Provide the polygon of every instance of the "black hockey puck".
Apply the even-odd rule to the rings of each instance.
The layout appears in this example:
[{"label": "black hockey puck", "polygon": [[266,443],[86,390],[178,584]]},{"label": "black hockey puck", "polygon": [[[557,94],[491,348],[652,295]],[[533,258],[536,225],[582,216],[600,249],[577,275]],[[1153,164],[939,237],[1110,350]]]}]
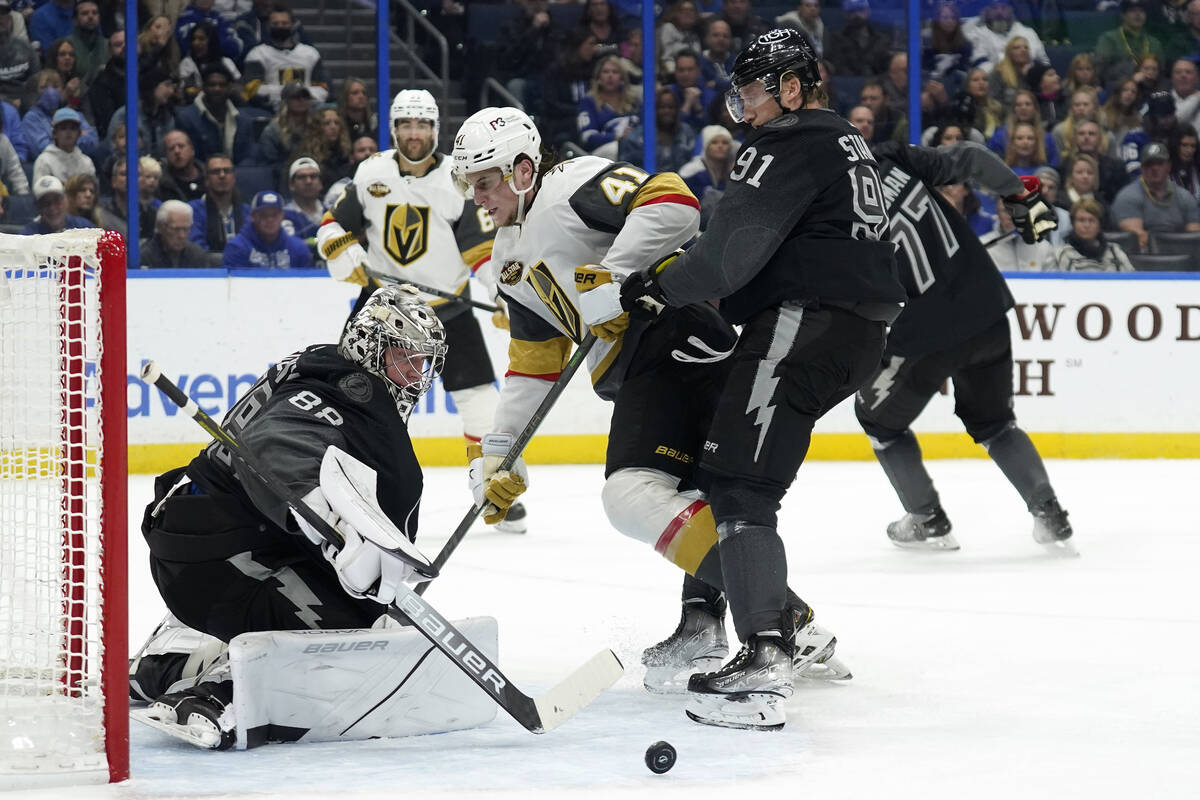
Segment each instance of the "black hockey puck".
[{"label": "black hockey puck", "polygon": [[664,774],[674,766],[677,756],[675,748],[666,741],[658,741],[651,745],[645,753],[645,763],[650,770],[657,774]]}]

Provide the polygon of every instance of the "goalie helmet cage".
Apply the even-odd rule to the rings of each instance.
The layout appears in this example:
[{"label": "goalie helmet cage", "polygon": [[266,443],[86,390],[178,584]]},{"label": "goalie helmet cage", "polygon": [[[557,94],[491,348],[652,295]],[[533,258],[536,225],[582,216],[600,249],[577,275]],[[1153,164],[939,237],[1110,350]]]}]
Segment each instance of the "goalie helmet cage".
[{"label": "goalie helmet cage", "polygon": [[129,769],[127,644],[125,269],[124,242],[118,233],[89,229],[42,236],[0,235],[0,726],[0,790],[125,780]]}]

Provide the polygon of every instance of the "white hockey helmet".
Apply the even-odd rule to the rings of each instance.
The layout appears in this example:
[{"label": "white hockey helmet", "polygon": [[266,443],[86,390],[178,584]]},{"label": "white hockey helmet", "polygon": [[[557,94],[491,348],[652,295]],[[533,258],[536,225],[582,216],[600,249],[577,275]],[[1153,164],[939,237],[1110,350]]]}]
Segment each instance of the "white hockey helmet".
[{"label": "white hockey helmet", "polygon": [[[376,290],[345,326],[338,348],[339,354],[360,365],[363,369],[384,381],[402,418],[407,419],[415,405],[441,372],[447,350],[446,335],[442,322],[411,285],[386,285]],[[389,376],[389,367],[410,378],[405,381],[398,381]],[[398,353],[393,348],[406,352],[407,362],[396,360]]]},{"label": "white hockey helmet", "polygon": [[465,193],[470,188],[465,179],[466,173],[500,168],[505,181],[511,178],[517,158],[523,155],[530,158],[536,171],[541,161],[541,136],[532,120],[521,110],[511,107],[489,107],[480,110],[464,121],[455,138],[452,154],[454,180]]},{"label": "white hockey helmet", "polygon": [[407,89],[397,93],[392,102],[389,113],[389,127],[392,136],[393,146],[399,147],[396,134],[396,126],[398,121],[402,119],[419,119],[431,121],[433,126],[433,146],[436,147],[440,125],[440,113],[436,100],[429,91],[422,89]]}]

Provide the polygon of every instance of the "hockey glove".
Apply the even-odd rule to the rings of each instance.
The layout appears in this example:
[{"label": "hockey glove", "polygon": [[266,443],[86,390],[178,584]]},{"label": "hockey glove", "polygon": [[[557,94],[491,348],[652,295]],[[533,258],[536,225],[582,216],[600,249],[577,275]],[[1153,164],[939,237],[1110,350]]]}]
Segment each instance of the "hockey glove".
[{"label": "hockey glove", "polygon": [[346,281],[361,286],[367,286],[368,280],[365,265],[367,254],[354,233],[345,231],[337,222],[320,226],[316,235],[318,252],[325,261],[331,276],[337,280]]},{"label": "hockey glove", "polygon": [[661,259],[645,270],[633,273],[626,277],[622,283],[620,297],[622,307],[630,312],[638,307],[638,301],[643,298],[647,298],[660,305],[670,305],[658,281],[657,277],[673,260],[686,251],[678,249]]},{"label": "hockey glove", "polygon": [[1044,239],[1059,226],[1054,212],[1044,200],[1041,194],[1040,180],[1034,176],[1025,176],[1021,178],[1026,191],[1022,194],[1004,198],[1015,227],[1026,244],[1033,244]]},{"label": "hockey glove", "polygon": [[327,540],[301,517],[295,516],[300,528],[308,539],[319,546],[327,561],[332,564],[345,591],[355,598],[369,598],[386,605],[395,599],[398,587],[414,575],[414,570],[400,558],[364,537],[347,521],[341,518],[332,510],[321,489],[317,486],[302,499],[342,536],[344,541],[340,548]]},{"label": "hockey glove", "polygon": [[496,328],[507,331],[510,331],[510,321],[504,300],[498,296],[494,298],[494,302],[498,309],[492,315],[492,323]]},{"label": "hockey glove", "polygon": [[575,270],[575,285],[580,294],[579,306],[583,320],[598,339],[611,342],[617,341],[629,326],[629,313],[622,308],[619,285],[613,281],[613,273],[596,265],[582,265]]},{"label": "hockey glove", "polygon": [[514,437],[510,434],[489,434],[484,436],[480,444],[467,447],[470,463],[468,478],[475,505],[483,508],[484,519],[487,524],[495,524],[505,518],[509,509],[527,487],[528,475],[526,466],[522,458],[517,459],[510,470],[499,470],[499,466],[511,447]]}]

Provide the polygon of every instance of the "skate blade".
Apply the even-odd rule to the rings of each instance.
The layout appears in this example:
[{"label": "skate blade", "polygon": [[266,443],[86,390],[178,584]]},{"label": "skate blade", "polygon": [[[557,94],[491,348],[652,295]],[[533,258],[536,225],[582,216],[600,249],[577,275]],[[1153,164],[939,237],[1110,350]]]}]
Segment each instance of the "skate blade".
[{"label": "skate blade", "polygon": [[831,655],[822,661],[810,663],[795,671],[795,676],[809,680],[834,681],[850,680],[853,676],[848,667],[836,656]]},{"label": "skate blade", "polygon": [[710,695],[694,693],[685,710],[686,717],[697,723],[711,726],[743,730],[774,731],[782,730],[786,721],[786,716],[778,695],[754,693],[733,698],[723,695]]},{"label": "skate blade", "polygon": [[670,667],[647,667],[643,683],[646,690],[650,693],[668,695],[686,694],[689,680],[692,674],[712,672],[719,669],[728,655],[727,650],[725,653],[708,657],[694,659],[689,665],[681,669]]},{"label": "skate blade", "polygon": [[934,537],[923,540],[903,541],[889,538],[894,545],[902,549],[933,551],[956,551],[961,548],[951,532],[942,536]]},{"label": "skate blade", "polygon": [[1049,554],[1057,557],[1068,558],[1072,558],[1081,556],[1079,552],[1072,541],[1068,540],[1056,540],[1049,542],[1038,542]]},{"label": "skate blade", "polygon": [[221,733],[214,728],[211,722],[199,715],[192,715],[187,725],[178,724],[174,710],[152,705],[150,707],[130,710],[131,718],[161,732],[199,748],[213,750],[218,749],[222,739]]}]

